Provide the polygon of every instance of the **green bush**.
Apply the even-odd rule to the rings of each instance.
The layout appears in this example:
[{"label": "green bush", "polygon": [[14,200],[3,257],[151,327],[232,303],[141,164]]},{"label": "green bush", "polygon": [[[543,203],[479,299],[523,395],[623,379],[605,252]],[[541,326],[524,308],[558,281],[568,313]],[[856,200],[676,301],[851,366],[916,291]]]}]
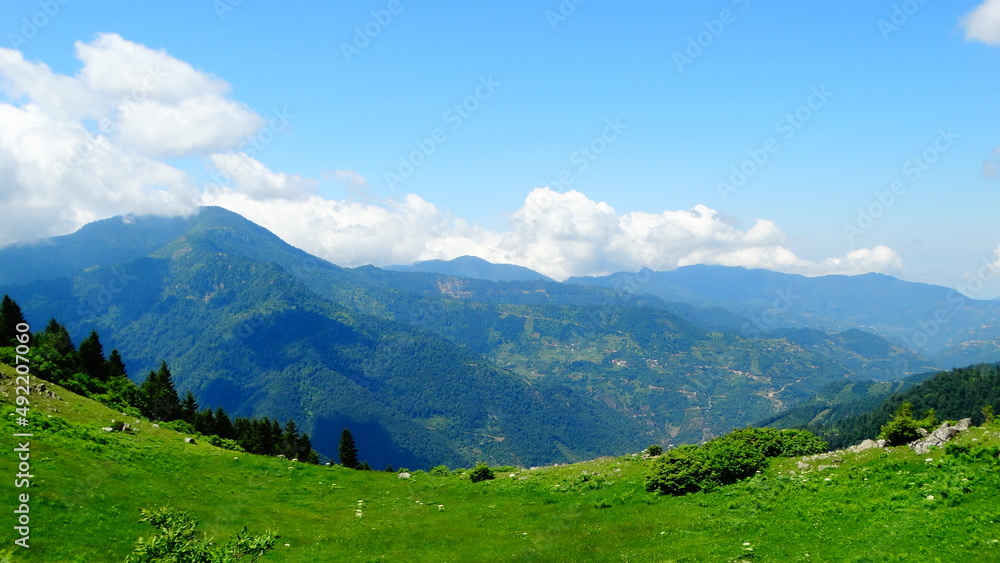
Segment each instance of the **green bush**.
[{"label": "green bush", "polygon": [[647,451],[648,455],[652,457],[656,457],[660,456],[663,452],[662,446],[657,444],[653,444],[648,447],[646,451]]},{"label": "green bush", "polygon": [[679,495],[729,484],[751,476],[767,467],[767,457],[807,455],[827,451],[827,443],[809,432],[802,430],[781,430],[766,428],[743,428],[712,440],[701,446],[688,445],[668,451],[657,458],[646,484],[647,491],[665,494]]},{"label": "green bush", "polygon": [[704,489],[709,483],[721,485],[730,484],[753,475],[767,466],[766,458],[762,450],[747,442],[736,440],[719,440],[721,441],[707,443],[702,454],[708,473],[708,479],[703,485]]},{"label": "green bush", "polygon": [[891,446],[904,445],[922,437],[918,429],[936,425],[936,417],[932,409],[923,420],[916,420],[913,415],[912,406],[909,402],[903,402],[895,412],[892,419],[880,429],[879,438],[884,439]]},{"label": "green bush", "polygon": [[180,420],[176,420],[172,421],[159,423],[161,427],[176,431],[180,433],[192,435],[198,434],[194,426],[186,421]]},{"label": "green bush", "polygon": [[486,480],[491,480],[495,478],[494,472],[490,469],[488,465],[484,463],[479,463],[474,467],[470,473],[470,480],[473,482],[478,482]]},{"label": "green bush", "polygon": [[446,465],[439,465],[434,467],[430,470],[430,474],[434,476],[447,476],[451,473],[449,469]]},{"label": "green bush", "polygon": [[208,440],[211,445],[233,451],[244,453],[245,449],[240,444],[234,440],[221,438],[216,435],[211,435]]},{"label": "green bush", "polygon": [[149,523],[161,532],[156,535],[139,538],[134,547],[132,554],[127,557],[126,563],[192,562],[217,563],[235,563],[246,557],[252,562],[260,558],[273,548],[278,536],[275,532],[269,530],[259,535],[250,535],[246,528],[236,533],[235,538],[222,545],[218,545],[197,530],[198,522],[186,513],[169,507],[163,507],[155,510],[140,509],[143,515],[140,521]]},{"label": "green bush", "polygon": [[646,490],[661,494],[680,495],[701,490],[709,475],[707,465],[698,446],[686,445],[668,451],[657,458],[653,465],[653,470],[647,479]]}]

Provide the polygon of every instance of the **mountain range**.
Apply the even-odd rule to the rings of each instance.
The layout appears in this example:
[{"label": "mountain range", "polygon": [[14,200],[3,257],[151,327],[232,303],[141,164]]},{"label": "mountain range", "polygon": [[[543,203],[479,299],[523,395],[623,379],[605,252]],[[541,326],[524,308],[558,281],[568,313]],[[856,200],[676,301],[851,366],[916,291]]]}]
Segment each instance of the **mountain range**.
[{"label": "mountain range", "polygon": [[478,460],[529,466],[620,454],[654,443],[669,444],[701,441],[796,406],[839,380],[893,380],[943,367],[947,359],[995,355],[997,303],[964,299],[924,346],[907,346],[907,334],[926,313],[956,300],[949,290],[877,276],[810,278],[735,268],[695,267],[556,282],[528,269],[467,258],[388,269],[339,267],[292,247],[262,227],[222,208],[205,208],[186,218],[118,217],[87,225],[76,233],[32,244],[0,249],[0,292],[14,297],[35,327],[54,317],[67,325],[76,341],[97,329],[108,348],[119,348],[134,380],[166,359],[180,391],[192,390],[203,406],[221,406],[234,415],[296,419],[321,454],[333,456],[342,427],[351,427],[362,457],[374,465],[469,465]]}]

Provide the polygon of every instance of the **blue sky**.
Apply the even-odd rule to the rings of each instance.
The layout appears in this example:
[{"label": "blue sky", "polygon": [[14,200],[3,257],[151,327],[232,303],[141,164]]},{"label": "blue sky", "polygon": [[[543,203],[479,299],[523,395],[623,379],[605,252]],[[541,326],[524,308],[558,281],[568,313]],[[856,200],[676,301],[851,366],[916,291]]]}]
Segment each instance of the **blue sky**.
[{"label": "blue sky", "polygon": [[[740,1],[615,3],[593,0],[451,3],[369,1],[339,2],[182,1],[158,4],[17,1],[0,6],[0,47],[10,48],[0,69],[8,129],[7,168],[0,164],[0,199],[12,220],[0,236],[3,244],[69,232],[88,220],[128,212],[183,213],[195,204],[222,204],[270,228],[294,244],[343,265],[395,263],[473,253],[492,260],[519,263],[558,277],[650,267],[664,269],[697,262],[764,267],[809,275],[873,271],[955,287],[977,298],[1000,295],[1000,276],[982,267],[1000,265],[998,93],[1000,89],[1000,3],[995,0],[880,2]],[[76,169],[73,190],[30,166],[54,143],[29,136],[30,106],[37,106],[53,137],[79,126],[109,143],[107,163],[95,156]],[[143,60],[186,64],[131,102],[132,115],[108,114],[118,125],[106,132],[97,129],[109,101],[133,91],[113,75],[117,60]],[[226,162],[242,162],[241,172],[217,183]],[[157,117],[188,122],[184,131],[156,122]],[[93,46],[93,58],[82,59],[76,43]],[[266,125],[276,112],[287,118],[280,128]],[[66,110],[88,96],[93,107]],[[117,188],[128,171],[129,189]]]}]

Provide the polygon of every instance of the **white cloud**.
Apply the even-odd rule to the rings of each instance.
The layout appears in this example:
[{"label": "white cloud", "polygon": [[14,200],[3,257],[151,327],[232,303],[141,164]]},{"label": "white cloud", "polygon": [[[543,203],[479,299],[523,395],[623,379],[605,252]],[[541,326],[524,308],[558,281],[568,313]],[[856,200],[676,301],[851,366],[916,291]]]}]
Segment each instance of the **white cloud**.
[{"label": "white cloud", "polygon": [[[698,263],[764,268],[813,275],[832,273],[893,272],[903,267],[899,256],[886,247],[863,249],[818,262],[806,261],[787,248],[785,236],[774,222],[760,218],[746,229],[706,205],[678,211],[622,213],[575,190],[561,193],[542,187],[529,192],[522,206],[509,215],[507,227],[491,230],[468,222],[414,194],[382,202],[369,193],[365,176],[348,168],[335,169],[327,178],[346,184],[350,195],[365,197],[334,200],[318,195],[315,180],[269,169],[263,163],[233,148],[264,124],[263,118],[229,97],[229,84],[164,53],[108,33],[75,45],[82,69],[74,76],[56,74],[45,64],[26,61],[18,50],[0,49],[0,109],[0,208],[5,216],[0,225],[0,245],[73,231],[88,222],[118,214],[186,214],[205,204],[229,208],[268,228],[292,244],[342,265],[392,264],[475,255],[491,261],[523,265],[559,279],[574,275],[602,274],[645,267],[663,270]],[[165,156],[204,155],[212,183],[200,187],[187,173],[162,161]]]},{"label": "white cloud", "polygon": [[215,174],[222,180],[229,179],[236,191],[257,200],[284,199],[300,199],[306,197],[314,188],[317,182],[297,175],[290,175],[280,172],[273,172],[256,160],[243,153],[210,154],[209,161],[220,174]]},{"label": "white cloud", "polygon": [[[124,213],[181,214],[196,210],[200,191],[186,173],[163,162],[158,157],[216,153],[231,148],[263,125],[265,120],[238,102],[223,97],[230,87],[226,83],[166,54],[110,34],[99,34],[91,43],[76,42],[76,53],[83,67],[73,76],[56,73],[44,63],[26,61],[21,52],[0,47],[0,203],[6,213],[0,229],[0,245],[73,231],[89,221]],[[309,184],[298,178],[278,175],[255,183],[244,177],[243,188],[253,191],[269,188],[291,194]]]},{"label": "white cloud", "polygon": [[1000,46],[1000,0],[987,0],[962,19],[962,23],[966,30],[966,39],[980,41],[989,44]]},{"label": "white cloud", "polygon": [[760,220],[743,232],[718,212],[702,205],[688,211],[668,211],[658,214],[632,212],[621,215],[604,202],[594,202],[578,191],[559,193],[542,187],[529,193],[522,207],[510,215],[508,231],[491,231],[466,222],[415,195],[377,205],[324,199],[316,195],[300,200],[260,201],[247,194],[225,189],[206,196],[202,203],[225,207],[248,217],[299,247],[339,264],[353,266],[370,263],[384,265],[432,259],[449,259],[468,254],[496,262],[523,265],[560,280],[573,275],[602,274],[645,267],[663,270],[699,263],[760,268],[809,275],[901,271],[902,259],[888,247],[855,250],[844,256],[816,262],[801,259],[782,245],[786,237],[772,221]]}]

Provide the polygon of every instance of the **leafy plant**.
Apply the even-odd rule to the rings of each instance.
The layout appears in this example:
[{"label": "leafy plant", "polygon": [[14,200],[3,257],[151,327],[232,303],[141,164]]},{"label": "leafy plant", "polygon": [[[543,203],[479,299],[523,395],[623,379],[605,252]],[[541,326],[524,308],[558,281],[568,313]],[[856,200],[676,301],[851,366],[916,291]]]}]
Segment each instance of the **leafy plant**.
[{"label": "leafy plant", "polygon": [[154,510],[141,509],[142,515],[139,522],[146,522],[158,529],[160,533],[146,538],[141,537],[136,541],[132,554],[125,559],[125,563],[232,563],[243,561],[244,557],[249,557],[248,562],[256,561],[268,551],[272,549],[278,536],[275,532],[269,530],[262,534],[257,535],[249,534],[245,526],[232,540],[220,546],[215,545],[214,540],[197,532],[198,522],[185,512],[165,506]]},{"label": "leafy plant", "polygon": [[494,473],[487,464],[481,462],[474,467],[470,473],[470,480],[473,482],[477,482],[494,479],[495,477]]}]

